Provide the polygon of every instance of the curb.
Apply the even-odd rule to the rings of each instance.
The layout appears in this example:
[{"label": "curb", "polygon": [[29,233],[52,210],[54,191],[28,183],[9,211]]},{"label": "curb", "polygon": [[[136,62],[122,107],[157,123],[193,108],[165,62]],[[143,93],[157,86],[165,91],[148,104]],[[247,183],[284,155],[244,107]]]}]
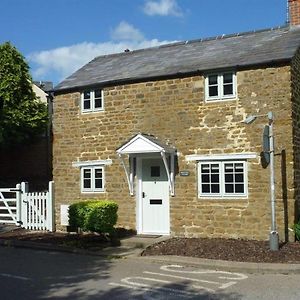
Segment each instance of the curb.
[{"label": "curb", "polygon": [[[75,249],[70,247],[64,246],[58,246],[46,243],[40,243],[28,241],[24,241],[4,239],[0,239],[0,246],[7,247],[23,248],[41,250],[51,251],[62,252],[77,254],[95,256],[97,256],[108,259],[114,258],[118,258],[133,257],[141,255],[141,251],[138,253],[130,251],[125,251],[125,248],[123,253],[114,253],[114,251],[110,251],[110,249],[106,250],[106,252],[110,252],[111,253],[99,253],[99,252],[82,249]],[[101,250],[103,251],[105,252],[105,250]]]},{"label": "curb", "polygon": [[263,263],[241,262],[230,261],[207,259],[191,257],[174,256],[170,255],[171,256],[142,256],[137,259],[144,259],[155,262],[162,262],[166,263],[181,264],[209,269],[225,271],[233,272],[237,271],[238,272],[254,273],[265,274],[300,274],[300,264],[271,263]]}]

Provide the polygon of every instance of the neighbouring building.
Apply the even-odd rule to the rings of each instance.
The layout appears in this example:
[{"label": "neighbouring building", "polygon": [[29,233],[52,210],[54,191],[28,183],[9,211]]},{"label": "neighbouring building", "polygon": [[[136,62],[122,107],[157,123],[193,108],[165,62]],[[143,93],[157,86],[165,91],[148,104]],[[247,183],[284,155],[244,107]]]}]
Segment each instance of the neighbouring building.
[{"label": "neighbouring building", "polygon": [[[31,143],[29,144],[18,145],[17,147],[12,147],[8,149],[4,148],[0,149],[0,187],[12,187],[23,181],[29,182],[31,189],[36,190],[48,189],[48,183],[52,178],[52,160],[51,121],[50,121],[47,129],[44,134]],[[52,97],[50,92],[53,88],[53,83],[49,81],[33,81],[32,86],[33,90],[39,100],[48,105],[49,111],[49,116],[51,116],[51,108],[52,106],[51,101]]]},{"label": "neighbouring building", "polygon": [[[53,127],[53,169],[58,229],[64,229],[60,224],[60,205],[67,205],[83,199],[107,199],[116,201],[119,205],[119,216],[118,225],[142,234],[161,234],[194,237],[222,237],[267,240],[269,235],[271,220],[269,181],[269,166],[265,165],[262,153],[262,134],[268,119],[266,115],[270,111],[274,113],[276,196],[276,218],[281,241],[288,238],[288,228],[298,219],[300,172],[300,57],[299,53],[300,37],[300,0],[290,1],[291,23],[284,27],[171,44],[158,47],[97,57],[55,87]],[[262,116],[251,124],[244,124],[246,117],[253,114]]]}]

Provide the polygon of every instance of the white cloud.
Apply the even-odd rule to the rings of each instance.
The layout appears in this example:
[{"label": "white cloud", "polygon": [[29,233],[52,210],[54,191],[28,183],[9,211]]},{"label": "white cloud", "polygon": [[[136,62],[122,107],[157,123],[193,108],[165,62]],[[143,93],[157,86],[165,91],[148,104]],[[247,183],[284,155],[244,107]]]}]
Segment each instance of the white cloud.
[{"label": "white cloud", "polygon": [[[32,53],[27,56],[27,58],[33,67],[33,78],[37,80],[51,80],[55,82],[62,80],[96,57],[100,55],[122,52],[126,49],[132,50],[157,46],[164,44],[174,42],[172,41],[160,41],[157,39],[148,40],[144,38],[142,33],[131,25],[125,22],[121,22],[113,32],[112,37],[119,40],[100,43],[95,43],[83,42],[78,44]],[[130,40],[128,35],[130,31],[137,33],[132,35]]]},{"label": "white cloud", "polygon": [[139,29],[135,28],[131,25],[125,21],[122,21],[111,33],[111,38],[114,40],[134,40],[139,41],[144,40],[144,36],[143,35],[140,31]]},{"label": "white cloud", "polygon": [[176,16],[178,17],[183,15],[182,10],[177,3],[176,0],[166,0],[154,1],[148,0],[145,4],[143,9],[146,14],[152,16],[156,15],[165,16],[171,15]]}]

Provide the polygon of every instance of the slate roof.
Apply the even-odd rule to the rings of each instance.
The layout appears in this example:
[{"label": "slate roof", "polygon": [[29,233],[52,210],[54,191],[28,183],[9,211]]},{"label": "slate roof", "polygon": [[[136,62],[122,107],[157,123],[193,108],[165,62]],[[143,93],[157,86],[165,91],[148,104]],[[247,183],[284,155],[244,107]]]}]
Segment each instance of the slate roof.
[{"label": "slate roof", "polygon": [[53,83],[50,81],[33,81],[33,83],[41,89],[46,92],[51,91],[53,88]]},{"label": "slate roof", "polygon": [[292,27],[283,27],[240,34],[221,36],[217,37],[176,43],[145,49],[115,54],[100,56],[91,61],[55,87],[54,91],[78,89],[88,86],[97,85],[104,86],[110,84],[115,84],[124,82],[135,81],[167,76],[174,76],[182,74],[232,67],[243,67],[253,65],[273,63],[278,61],[287,61],[292,58],[300,44],[300,27],[296,26]]}]

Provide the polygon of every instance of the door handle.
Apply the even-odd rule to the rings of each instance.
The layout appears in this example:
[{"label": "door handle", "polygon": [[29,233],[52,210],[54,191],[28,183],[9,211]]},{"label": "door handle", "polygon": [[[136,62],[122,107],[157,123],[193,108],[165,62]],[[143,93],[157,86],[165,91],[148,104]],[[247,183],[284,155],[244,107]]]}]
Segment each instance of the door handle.
[{"label": "door handle", "polygon": [[142,192],[142,197],[145,198],[146,194],[145,196],[145,192]]}]

